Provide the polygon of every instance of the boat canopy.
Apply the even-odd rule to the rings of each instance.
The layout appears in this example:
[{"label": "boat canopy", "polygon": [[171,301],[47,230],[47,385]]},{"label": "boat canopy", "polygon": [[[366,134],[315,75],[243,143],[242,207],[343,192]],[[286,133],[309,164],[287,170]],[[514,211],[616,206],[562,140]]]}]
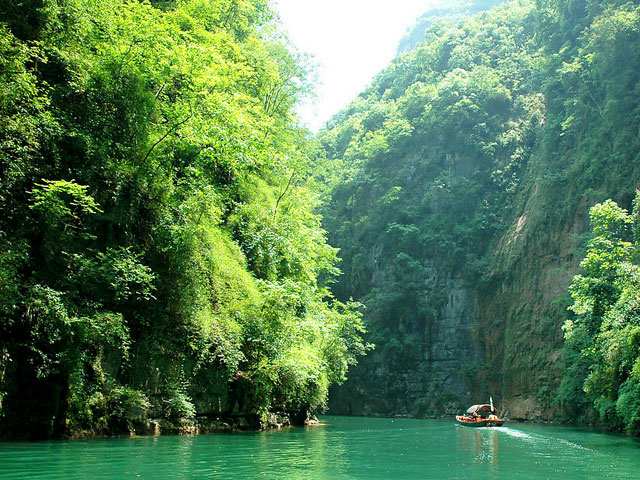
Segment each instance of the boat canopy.
[{"label": "boat canopy", "polygon": [[497,411],[494,407],[492,410],[492,406],[488,404],[482,404],[480,405],[474,405],[470,407],[467,411],[468,414],[479,413],[477,414],[486,413],[492,413],[496,415]]}]

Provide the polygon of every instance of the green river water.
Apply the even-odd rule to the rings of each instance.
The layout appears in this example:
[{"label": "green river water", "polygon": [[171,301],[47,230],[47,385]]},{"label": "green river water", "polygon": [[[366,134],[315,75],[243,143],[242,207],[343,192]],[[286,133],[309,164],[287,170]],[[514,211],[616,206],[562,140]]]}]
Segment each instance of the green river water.
[{"label": "green river water", "polygon": [[218,434],[195,436],[172,436],[31,443],[0,443],[0,479],[189,479],[210,478],[233,479],[423,479],[510,479],[559,478],[568,480],[594,478],[640,478],[640,442],[636,439],[582,428],[514,423],[497,428],[474,429],[457,425],[451,420],[381,419],[345,417],[322,417],[322,425],[256,433]]}]

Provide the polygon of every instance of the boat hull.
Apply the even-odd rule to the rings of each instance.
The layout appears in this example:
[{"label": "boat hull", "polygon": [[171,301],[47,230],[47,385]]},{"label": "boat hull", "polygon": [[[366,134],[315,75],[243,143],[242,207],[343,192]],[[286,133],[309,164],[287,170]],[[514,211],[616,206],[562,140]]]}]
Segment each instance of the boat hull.
[{"label": "boat hull", "polygon": [[504,425],[504,420],[500,419],[493,420],[485,419],[476,420],[471,418],[460,416],[456,416],[457,423],[461,425],[477,428],[480,427],[498,427]]}]

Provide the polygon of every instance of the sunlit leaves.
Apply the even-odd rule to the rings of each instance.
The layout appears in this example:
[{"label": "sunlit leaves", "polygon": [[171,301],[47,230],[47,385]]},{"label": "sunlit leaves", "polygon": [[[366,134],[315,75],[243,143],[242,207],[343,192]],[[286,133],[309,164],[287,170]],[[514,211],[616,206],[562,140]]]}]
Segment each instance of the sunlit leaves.
[{"label": "sunlit leaves", "polygon": [[[361,354],[359,316],[348,308],[335,310],[327,286],[338,272],[336,251],[327,244],[307,181],[310,147],[306,130],[298,128],[293,105],[310,92],[310,61],[294,51],[278,31],[269,3],[263,0],[182,0],[162,4],[124,0],[71,0],[61,3],[47,2],[42,11],[13,12],[9,27],[0,27],[0,156],[1,178],[0,274],[2,325],[0,341],[3,404],[18,410],[24,396],[34,396],[20,387],[55,388],[64,394],[43,405],[45,421],[62,429],[100,433],[130,431],[150,412],[172,422],[195,415],[194,391],[202,393],[206,411],[265,412],[272,408],[316,409],[325,404],[329,383],[343,379],[347,367]],[[15,34],[34,13],[40,23],[20,32],[38,37],[36,42],[22,43]],[[345,340],[350,346],[332,350],[331,361],[325,359],[326,346]],[[232,393],[241,382],[247,394],[233,404]]]},{"label": "sunlit leaves", "polygon": [[588,246],[587,255],[581,264],[585,273],[575,277],[570,290],[574,301],[571,309],[578,315],[576,319],[565,322],[564,328],[566,343],[569,352],[580,353],[589,366],[589,372],[584,381],[584,389],[602,419],[615,428],[621,422],[629,432],[637,432],[640,426],[638,415],[640,404],[635,393],[638,389],[638,368],[640,357],[640,268],[631,261],[639,245],[625,240],[630,238],[630,225],[638,212],[630,215],[610,199],[593,207],[590,214],[594,235]]},{"label": "sunlit leaves", "polygon": [[106,278],[114,292],[116,301],[125,301],[129,299],[133,299],[142,301],[154,298],[152,294],[155,289],[153,283],[155,276],[149,267],[143,265],[140,261],[142,255],[134,253],[130,247],[126,248],[114,249],[109,248],[105,253],[98,254],[98,260],[102,265]]},{"label": "sunlit leaves", "polygon": [[101,211],[99,206],[91,196],[87,194],[88,186],[75,183],[63,180],[46,180],[41,184],[37,184],[31,192],[32,199],[31,208],[47,216],[49,221],[57,221],[64,223],[79,220],[81,215],[89,215]]}]

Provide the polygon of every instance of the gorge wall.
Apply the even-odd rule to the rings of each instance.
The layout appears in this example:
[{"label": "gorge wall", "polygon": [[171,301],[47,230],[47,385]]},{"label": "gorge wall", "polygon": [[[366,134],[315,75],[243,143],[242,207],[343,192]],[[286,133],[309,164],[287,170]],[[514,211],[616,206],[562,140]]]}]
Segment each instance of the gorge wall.
[{"label": "gorge wall", "polygon": [[571,316],[568,288],[584,254],[589,232],[588,208],[610,197],[626,208],[631,207],[639,173],[638,62],[638,8],[634,5],[557,1],[544,3],[512,2],[461,22],[431,26],[422,45],[395,60],[319,137],[324,153],[318,160],[321,179],[331,188],[323,209],[330,242],[340,249],[343,274],[336,289],[339,298],[353,297],[364,304],[370,340],[377,348],[355,368],[347,384],[333,389],[330,406],[332,413],[425,416],[451,414],[470,403],[488,400],[490,394],[510,418],[560,418],[564,414],[555,397],[563,375],[563,322]]},{"label": "gorge wall", "polygon": [[464,373],[470,362],[483,362],[481,350],[474,343],[473,331],[476,296],[474,291],[464,286],[460,278],[448,278],[447,273],[432,265],[425,265],[424,272],[425,287],[432,291],[449,292],[429,321],[410,322],[406,317],[398,318],[399,339],[394,337],[387,343],[382,339],[376,340],[378,348],[369,354],[369,358],[353,368],[351,375],[354,379],[336,391],[332,397],[331,411],[353,415],[416,416],[430,416],[443,408],[451,415],[457,410],[459,398],[470,398],[469,382]]}]

